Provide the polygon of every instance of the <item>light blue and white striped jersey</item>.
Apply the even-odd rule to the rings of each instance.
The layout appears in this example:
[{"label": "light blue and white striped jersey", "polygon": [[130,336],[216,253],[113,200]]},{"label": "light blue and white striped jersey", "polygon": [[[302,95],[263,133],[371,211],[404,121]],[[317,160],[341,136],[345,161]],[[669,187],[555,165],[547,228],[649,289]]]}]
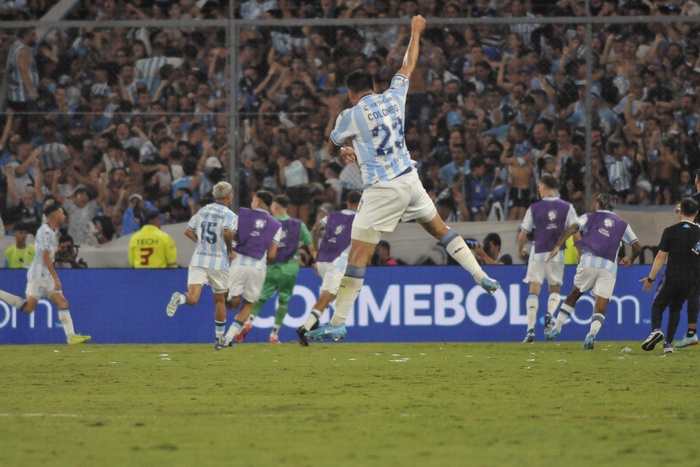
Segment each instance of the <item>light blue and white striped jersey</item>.
[{"label": "light blue and white striped jersey", "polygon": [[150,139],[141,145],[140,150],[140,156],[139,163],[152,162],[159,154],[159,150]]},{"label": "light blue and white striped jersey", "polygon": [[115,95],[111,90],[108,83],[94,83],[90,89],[90,96],[100,95],[112,98],[111,97]]},{"label": "light blue and white striped jersey", "polygon": [[[267,266],[267,258],[266,256],[259,260],[248,256],[237,253],[235,258],[231,261],[230,266],[233,267],[238,265],[243,266],[249,266],[266,272]],[[280,227],[275,234],[273,238],[273,243],[278,244],[280,243],[282,232],[282,228]]]},{"label": "light blue and white striped jersey", "polygon": [[8,80],[7,97],[8,101],[25,103],[30,101],[30,93],[28,88],[22,78],[19,70],[18,55],[21,50],[25,50],[29,53],[30,67],[29,71],[30,79],[34,91],[38,94],[39,77],[33,50],[18,40],[13,43],[9,53],[10,66],[9,67]]},{"label": "light blue and white striped jersey", "polygon": [[62,166],[64,162],[68,161],[71,157],[68,149],[64,144],[58,143],[48,143],[40,146],[41,152],[39,158],[43,166],[54,169]]},{"label": "light blue and white striped jersey", "polygon": [[[206,128],[207,132],[211,135],[214,130],[216,129],[217,123],[216,117],[213,111],[207,107],[201,107],[198,102],[195,106],[193,114],[196,119]],[[209,99],[210,104],[214,99]]]},{"label": "light blue and white striped jersey", "polygon": [[197,243],[191,260],[190,265],[209,269],[228,271],[229,267],[228,254],[222,231],[227,229],[233,232],[237,229],[237,216],[227,207],[219,203],[212,203],[200,209],[190,220],[187,227],[197,235]]},{"label": "light blue and white striped jersey", "polygon": [[199,196],[200,201],[209,191],[210,193],[213,189],[214,184],[204,172],[198,172],[199,180],[199,184],[198,188]]},{"label": "light blue and white striped jersey", "polygon": [[612,190],[617,192],[631,189],[633,173],[632,172],[632,168],[634,164],[631,159],[625,156],[619,161],[614,156],[605,156],[604,161],[608,174],[608,179],[611,185]]},{"label": "light blue and white striped jersey", "polygon": [[49,250],[51,257],[53,263],[58,246],[58,237],[56,233],[48,224],[44,223],[39,229],[35,237],[36,241],[35,246],[35,256],[27,272],[27,280],[33,280],[50,278],[51,276],[43,258],[43,253]]},{"label": "light blue and white striped jersey", "polygon": [[[589,252],[582,252],[579,264],[584,267],[601,268],[606,269],[615,275],[617,271],[617,262],[595,255]],[[622,237],[622,241],[630,245],[638,240],[630,225],[628,224]],[[579,225],[581,233],[587,230],[588,218],[588,214],[581,215],[576,222]],[[600,210],[597,212],[608,212],[610,211]]]},{"label": "light blue and white striped jersey", "polygon": [[[272,10],[279,9],[279,5],[278,0],[264,0],[263,2],[247,0],[249,1],[241,2],[240,11],[242,19],[259,19],[263,13]],[[251,27],[250,29],[255,29],[255,27]]]},{"label": "light blue and white striped jersey", "polygon": [[[526,23],[513,23],[508,26],[511,32],[514,33],[519,34],[522,38],[525,44],[528,48],[532,48],[531,42],[531,38],[532,32],[536,30],[539,26],[538,24]],[[532,13],[524,13],[524,17],[532,18],[535,17]],[[510,15],[508,17],[514,17],[516,16]]]},{"label": "light blue and white striped jersey", "polygon": [[335,127],[330,136],[334,144],[341,147],[347,139],[351,138],[360,168],[364,186],[369,186],[377,182],[391,180],[414,166],[405,145],[404,132],[405,105],[409,82],[406,76],[397,73],[392,80],[390,88],[382,94],[370,94],[365,96],[353,107],[344,111],[338,116]]},{"label": "light blue and white striped jersey", "polygon": [[140,59],[135,62],[135,68],[139,77],[145,80],[151,97],[153,97],[161,82],[158,72],[162,66],[169,64],[176,68],[180,67],[183,64],[184,60],[180,58],[174,57],[157,56],[148,58]]}]

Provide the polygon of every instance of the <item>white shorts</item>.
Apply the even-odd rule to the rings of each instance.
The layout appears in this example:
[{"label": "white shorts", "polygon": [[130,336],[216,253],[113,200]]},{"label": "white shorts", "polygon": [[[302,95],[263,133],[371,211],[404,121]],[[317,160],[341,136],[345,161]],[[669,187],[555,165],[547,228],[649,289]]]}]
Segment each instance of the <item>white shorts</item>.
[{"label": "white shorts", "polygon": [[251,303],[257,301],[261,294],[262,288],[265,280],[266,272],[252,266],[240,265],[235,265],[230,268],[229,274],[228,285],[229,291],[228,296],[233,297],[242,296],[243,299]]},{"label": "white shorts", "polygon": [[580,264],[578,265],[574,279],[574,286],[578,288],[581,292],[585,292],[592,288],[592,294],[597,297],[608,299],[612,296],[616,280],[616,275],[612,273],[608,270],[603,268],[585,267]]},{"label": "white shorts", "polygon": [[321,291],[327,291],[333,295],[337,295],[340,283],[344,275],[344,271],[340,270],[336,265],[331,262],[320,262],[315,265],[322,280]]},{"label": "white shorts", "polygon": [[359,209],[353,221],[353,239],[364,240],[355,236],[358,229],[373,229],[379,232],[392,232],[400,221],[405,222],[413,220],[424,222],[431,220],[437,213],[435,206],[423,187],[416,170],[414,169],[408,173],[391,180],[378,182],[365,189],[363,193]]},{"label": "white shorts", "polygon": [[56,291],[54,281],[52,277],[49,277],[45,279],[34,279],[28,280],[25,292],[25,296],[39,299],[44,297],[49,298],[56,293],[62,293],[62,291]]},{"label": "white shorts", "polygon": [[525,283],[534,283],[543,284],[545,278],[549,286],[558,285],[562,285],[564,272],[564,263],[560,262],[529,261],[526,276],[524,280]]},{"label": "white shorts", "polygon": [[205,268],[194,266],[189,266],[187,284],[190,285],[210,285],[215,294],[221,294],[226,293],[228,286],[228,271]]}]

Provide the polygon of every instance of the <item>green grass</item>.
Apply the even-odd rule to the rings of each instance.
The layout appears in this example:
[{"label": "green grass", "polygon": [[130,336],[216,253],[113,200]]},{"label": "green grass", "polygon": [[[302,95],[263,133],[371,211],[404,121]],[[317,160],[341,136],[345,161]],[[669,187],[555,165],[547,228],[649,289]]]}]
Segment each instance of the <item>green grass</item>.
[{"label": "green grass", "polygon": [[[305,349],[296,344],[244,344],[216,353],[210,345],[174,345],[0,346],[0,466],[67,465],[145,465],[385,465],[611,465],[696,464],[700,451],[693,434],[700,413],[696,381],[700,351],[697,347],[663,357],[661,349],[645,354],[637,342],[597,342],[595,351],[581,351],[579,342],[541,343],[533,344],[317,344]],[[633,352],[620,352],[627,345]]]}]

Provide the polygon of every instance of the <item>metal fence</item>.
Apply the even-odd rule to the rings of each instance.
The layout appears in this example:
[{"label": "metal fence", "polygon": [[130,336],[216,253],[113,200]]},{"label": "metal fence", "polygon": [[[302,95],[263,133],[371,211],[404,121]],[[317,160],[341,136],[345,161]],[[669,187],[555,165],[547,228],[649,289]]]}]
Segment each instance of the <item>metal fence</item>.
[{"label": "metal fence", "polygon": [[[34,55],[40,78],[39,95],[31,107],[16,106],[11,129],[39,142],[53,132],[61,137],[68,153],[45,157],[51,166],[73,157],[100,165],[112,142],[133,139],[135,147],[159,137],[152,133],[158,123],[165,123],[168,134],[187,139],[197,153],[177,155],[182,160],[201,156],[203,142],[210,140],[222,166],[219,171],[238,187],[247,181],[238,179],[244,167],[249,174],[256,172],[256,147],[263,145],[278,155],[290,155],[290,147],[308,146],[317,160],[328,135],[328,123],[343,104],[343,77],[355,66],[377,67],[378,86],[387,87],[392,74],[400,67],[408,19],[381,18],[244,20],[233,18],[233,3],[228,10],[229,19],[77,20],[51,20],[0,22],[1,54],[9,54],[18,30],[36,27],[41,36]],[[580,125],[586,135],[586,203],[595,187],[592,173],[593,133],[600,123],[593,115],[593,97],[602,97],[604,107],[612,107],[624,97],[625,86],[614,82],[621,75],[629,82],[637,77],[613,73],[610,66],[600,67],[600,57],[610,36],[610,48],[622,56],[626,37],[651,53],[685,38],[686,46],[694,43],[699,16],[542,17],[493,18],[428,18],[429,30],[423,35],[425,74],[416,77],[428,100],[411,102],[412,124],[419,134],[415,147],[422,152],[434,150],[439,125],[444,124],[444,109],[431,100],[455,80],[459,83],[458,105],[478,114],[491,111],[481,84],[486,80],[497,83],[507,97],[514,94],[511,90],[518,82],[518,68],[527,68],[525,93],[543,89],[547,103],[559,114],[572,105],[583,105]],[[579,70],[565,70],[560,80],[552,70],[561,52],[583,65]],[[473,47],[469,40],[477,41],[482,49],[478,60],[460,60],[455,51]],[[3,92],[7,93],[12,56],[0,56],[4,61]],[[647,68],[667,66],[656,60],[638,58]],[[491,76],[481,77],[477,62],[487,62]],[[463,101],[475,89],[478,104]],[[668,68],[657,77],[674,75]],[[324,180],[318,164],[313,170]],[[600,89],[590,85],[595,81],[603,84]],[[666,37],[659,42],[655,38],[658,33]]]}]

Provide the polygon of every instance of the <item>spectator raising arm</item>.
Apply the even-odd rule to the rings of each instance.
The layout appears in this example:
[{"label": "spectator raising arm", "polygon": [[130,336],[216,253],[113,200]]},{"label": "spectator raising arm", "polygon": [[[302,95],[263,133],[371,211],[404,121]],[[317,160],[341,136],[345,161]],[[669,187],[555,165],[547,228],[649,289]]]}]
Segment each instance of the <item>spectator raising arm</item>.
[{"label": "spectator raising arm", "polygon": [[40,162],[38,157],[35,157],[32,164],[34,168],[34,182],[36,190],[35,191],[36,199],[39,203],[43,204],[44,199],[43,184],[43,173],[41,169]]},{"label": "spectator raising arm", "polygon": [[6,120],[5,125],[2,136],[0,139],[0,149],[4,150],[7,146],[7,143],[12,133],[13,121],[14,111],[9,107],[7,107],[6,112]]},{"label": "spectator raising arm", "polygon": [[[7,180],[7,193],[12,206],[17,206],[20,202],[20,198],[16,190],[15,177],[15,168],[11,165],[6,166]],[[55,185],[55,179],[54,182]]]},{"label": "spectator raising arm", "polygon": [[505,82],[504,76],[506,67],[506,63],[509,57],[505,54],[503,54],[501,65],[498,72],[497,79],[497,84],[498,88],[502,89],[508,93],[514,84]]},{"label": "spectator raising arm", "polygon": [[73,175],[78,182],[82,184],[87,188],[97,193],[97,197],[95,201],[98,206],[102,204],[103,201],[109,199],[109,193],[105,182],[101,182],[92,178],[92,177],[83,175],[77,171],[69,167],[68,173]]},{"label": "spectator raising arm", "polygon": [[32,151],[29,157],[18,166],[15,170],[15,176],[21,176],[27,173],[30,167],[33,166],[38,159],[41,152],[41,148],[37,148]]},{"label": "spectator raising arm", "polygon": [[61,169],[55,169],[52,182],[52,194],[57,201],[61,204],[64,204],[66,199],[61,193],[58,187],[58,182],[62,175]]}]

